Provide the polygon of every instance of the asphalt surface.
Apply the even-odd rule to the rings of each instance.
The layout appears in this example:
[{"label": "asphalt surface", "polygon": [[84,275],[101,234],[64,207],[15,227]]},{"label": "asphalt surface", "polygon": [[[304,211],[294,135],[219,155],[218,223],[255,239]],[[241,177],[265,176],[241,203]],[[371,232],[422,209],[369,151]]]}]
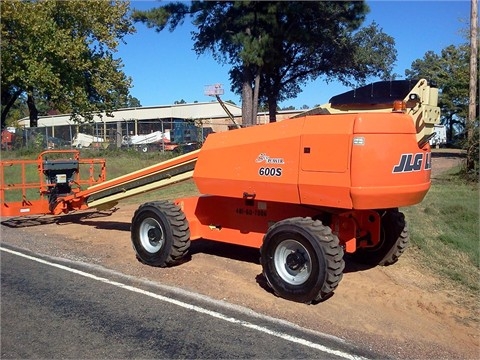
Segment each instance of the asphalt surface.
[{"label": "asphalt surface", "polygon": [[375,356],[343,342],[337,338],[319,335],[285,323],[217,303],[161,286],[155,283],[147,282],[84,263],[40,256],[2,243],[1,251],[1,359],[60,358],[186,358],[207,359],[211,358],[342,359],[371,358]]}]

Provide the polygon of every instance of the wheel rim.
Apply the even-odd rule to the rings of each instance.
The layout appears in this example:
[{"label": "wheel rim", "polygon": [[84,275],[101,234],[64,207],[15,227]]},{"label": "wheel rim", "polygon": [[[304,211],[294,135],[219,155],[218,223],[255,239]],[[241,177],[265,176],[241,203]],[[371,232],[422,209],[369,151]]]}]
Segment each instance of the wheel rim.
[{"label": "wheel rim", "polygon": [[161,226],[158,221],[152,218],[147,218],[141,223],[139,231],[140,242],[142,246],[147,252],[151,253],[155,253],[159,251],[162,247],[165,241],[163,231]]},{"label": "wheel rim", "polygon": [[274,255],[274,262],[278,275],[286,282],[292,285],[300,285],[307,281],[311,274],[312,270],[312,261],[308,251],[300,242],[293,240],[284,240],[276,247]]}]

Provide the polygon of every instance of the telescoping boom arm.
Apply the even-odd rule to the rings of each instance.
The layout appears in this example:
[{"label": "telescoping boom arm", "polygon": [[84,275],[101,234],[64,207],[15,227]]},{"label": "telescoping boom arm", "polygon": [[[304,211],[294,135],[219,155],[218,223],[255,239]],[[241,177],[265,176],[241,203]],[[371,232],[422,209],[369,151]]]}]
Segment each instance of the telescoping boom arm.
[{"label": "telescoping boom arm", "polygon": [[[0,216],[14,216],[40,214],[58,214],[90,208],[107,209],[116,205],[120,200],[191,178],[193,173],[199,150],[188,153],[131,173],[106,181],[105,163],[104,159],[80,159],[78,150],[67,151],[45,151],[35,160],[0,161],[0,199],[1,203]],[[52,160],[47,160],[47,156],[62,155],[67,152],[70,159]],[[82,180],[79,175],[83,172],[82,165],[89,165],[88,179]],[[38,176],[34,181],[27,179],[27,173],[32,172],[36,169]],[[11,174],[22,174],[21,178],[13,182],[9,179],[15,177]],[[99,167],[100,174],[97,178],[94,174],[95,166]],[[89,187],[83,189],[85,185]]]},{"label": "telescoping boom arm", "polygon": [[88,188],[83,192],[78,193],[76,196],[84,197],[89,207],[95,207],[104,206],[110,204],[115,204],[120,200],[146,192],[164,187],[180,181],[186,180],[192,177],[199,150],[197,150],[151,166],[116,178]]}]

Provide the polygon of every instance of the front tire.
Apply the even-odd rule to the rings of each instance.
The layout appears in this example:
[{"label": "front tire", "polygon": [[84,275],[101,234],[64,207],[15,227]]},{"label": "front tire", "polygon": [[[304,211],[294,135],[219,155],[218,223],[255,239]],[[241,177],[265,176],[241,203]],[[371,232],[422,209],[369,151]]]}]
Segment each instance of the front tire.
[{"label": "front tire", "polygon": [[343,275],[344,264],[343,251],[336,236],[332,234],[331,229],[323,225],[321,221],[298,217],[279,221],[271,227],[265,236],[261,251],[261,261],[265,278],[276,295],[289,300],[306,303],[317,302],[324,300],[332,295]]},{"label": "front tire", "polygon": [[139,260],[148,265],[163,267],[175,265],[187,254],[190,246],[190,232],[187,220],[181,209],[173,203],[166,201],[158,201],[156,202],[149,202],[142,205],[137,209],[132,219],[131,232],[131,238],[133,247]]}]

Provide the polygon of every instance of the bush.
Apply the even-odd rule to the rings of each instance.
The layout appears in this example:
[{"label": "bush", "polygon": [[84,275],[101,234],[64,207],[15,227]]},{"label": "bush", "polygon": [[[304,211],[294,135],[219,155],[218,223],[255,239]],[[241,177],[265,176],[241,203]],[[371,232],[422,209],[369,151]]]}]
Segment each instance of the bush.
[{"label": "bush", "polygon": [[479,123],[478,118],[474,124],[469,127],[469,131],[471,131],[470,139],[465,140],[464,148],[467,152],[466,158],[463,167],[462,172],[462,176],[468,180],[478,182],[479,178],[479,156],[480,158],[479,150],[479,143],[480,139],[479,134]]}]

